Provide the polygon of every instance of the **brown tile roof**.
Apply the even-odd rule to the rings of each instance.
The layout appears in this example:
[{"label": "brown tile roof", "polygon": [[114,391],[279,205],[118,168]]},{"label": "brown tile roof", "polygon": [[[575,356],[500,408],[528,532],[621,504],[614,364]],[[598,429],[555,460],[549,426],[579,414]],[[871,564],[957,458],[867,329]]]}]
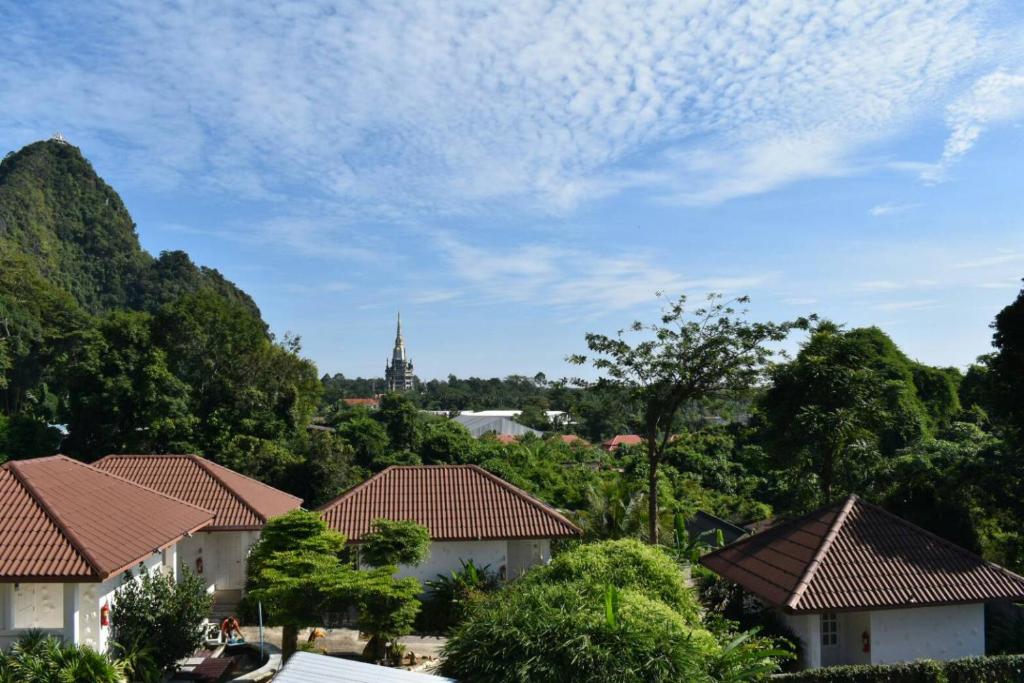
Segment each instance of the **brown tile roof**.
[{"label": "brown tile roof", "polygon": [[360,406],[379,407],[379,399],[370,397],[368,398],[344,398],[342,399],[345,404],[349,406]]},{"label": "brown tile roof", "polygon": [[64,456],[7,462],[0,468],[0,581],[25,581],[95,582],[104,580],[140,562],[156,551],[171,545],[184,535],[206,526],[212,519],[212,513]]},{"label": "brown tile roof", "polygon": [[575,444],[588,445],[590,444],[588,442],[577,435],[573,434],[563,434],[559,436],[559,437],[562,442],[569,445]]},{"label": "brown tile roof", "polygon": [[329,526],[355,541],[367,533],[375,519],[412,520],[427,527],[433,540],[453,541],[460,540],[563,538],[581,535],[582,531],[557,511],[476,465],[437,465],[433,466],[394,466],[388,468],[320,508]]},{"label": "brown tile roof", "polygon": [[94,466],[214,512],[214,523],[204,530],[256,530],[262,528],[267,519],[300,507],[302,500],[196,455],[109,455],[96,462]]},{"label": "brown tile roof", "polygon": [[793,613],[970,603],[1000,598],[1024,600],[1024,578],[985,560],[968,551],[853,495],[845,501],[778,525],[704,556],[700,562],[720,575],[735,582],[772,605]]},{"label": "brown tile roof", "polygon": [[641,445],[643,442],[642,438],[638,435],[627,434],[629,435],[617,435],[609,439],[602,443],[602,448],[608,451],[613,451],[622,446],[634,446]]}]

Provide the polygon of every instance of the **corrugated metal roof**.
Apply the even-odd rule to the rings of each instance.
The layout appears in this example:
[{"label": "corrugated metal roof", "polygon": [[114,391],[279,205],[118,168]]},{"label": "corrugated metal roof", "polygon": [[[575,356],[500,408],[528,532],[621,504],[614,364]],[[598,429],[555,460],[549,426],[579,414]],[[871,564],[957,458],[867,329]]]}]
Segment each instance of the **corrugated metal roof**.
[{"label": "corrugated metal roof", "polygon": [[532,434],[536,436],[542,436],[542,432],[523,425],[507,417],[470,414],[460,414],[451,419],[461,424],[475,437],[479,437],[489,433],[504,435],[521,436],[527,434]]},{"label": "corrugated metal roof", "polygon": [[205,531],[248,529],[253,530],[261,529],[267,519],[300,507],[301,499],[274,488],[196,455],[109,455],[94,463],[96,467],[214,512],[215,521]]},{"label": "corrugated metal roof", "polygon": [[361,662],[306,652],[296,652],[273,680],[277,683],[456,683],[453,679],[379,666]]},{"label": "corrugated metal roof", "polygon": [[212,520],[213,513],[63,456],[9,462],[0,467],[0,579],[8,581],[101,581],[130,567],[189,533],[205,526]]},{"label": "corrugated metal roof", "polygon": [[701,562],[720,575],[734,581],[772,605],[782,607],[791,612],[819,612],[829,610],[875,609],[979,602],[992,599],[1024,599],[1024,578],[1015,574],[853,495],[844,502],[771,528],[704,556]]},{"label": "corrugated metal roof", "polygon": [[553,509],[523,491],[475,465],[437,465],[433,466],[398,466],[390,467],[320,508],[328,524],[351,540],[357,540],[370,530],[372,522],[379,518],[414,521],[427,527],[433,540],[465,540],[573,537],[583,533],[573,523]]}]

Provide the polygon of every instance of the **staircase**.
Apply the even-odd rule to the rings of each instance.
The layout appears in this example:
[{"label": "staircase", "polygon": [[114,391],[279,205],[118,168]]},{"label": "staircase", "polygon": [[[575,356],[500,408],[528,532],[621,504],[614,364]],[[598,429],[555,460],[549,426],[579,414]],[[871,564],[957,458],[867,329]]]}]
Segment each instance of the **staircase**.
[{"label": "staircase", "polygon": [[238,606],[242,596],[241,590],[220,590],[214,592],[214,599],[211,614],[211,620],[219,622],[228,617],[237,615]]}]

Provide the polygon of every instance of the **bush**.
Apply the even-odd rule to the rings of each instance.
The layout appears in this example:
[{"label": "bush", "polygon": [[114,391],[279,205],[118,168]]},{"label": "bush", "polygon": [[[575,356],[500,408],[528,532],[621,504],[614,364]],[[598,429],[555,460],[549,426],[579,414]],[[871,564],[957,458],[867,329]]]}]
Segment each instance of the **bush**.
[{"label": "bush", "polygon": [[187,569],[182,572],[177,584],[171,576],[162,572],[150,573],[144,569],[137,581],[126,573],[123,585],[118,591],[110,611],[113,644],[122,652],[138,651],[140,647],[149,649],[154,665],[163,670],[172,670],[178,660],[194,652],[204,641],[199,627],[209,613],[212,605],[212,596],[206,593],[204,583]]},{"label": "bush", "polygon": [[393,521],[385,519],[376,519],[373,524],[373,530],[363,536],[359,549],[359,553],[361,562],[372,567],[379,567],[399,565],[416,566],[426,560],[429,555],[430,537],[426,528],[412,521]]},{"label": "bush", "polygon": [[472,560],[465,562],[460,561],[462,565],[460,570],[447,576],[439,574],[436,580],[425,581],[428,591],[418,622],[418,630],[427,633],[444,634],[464,620],[470,608],[489,594],[495,592],[500,586],[498,575],[487,565],[478,568]]},{"label": "bush", "polygon": [[578,582],[599,590],[608,585],[624,590],[629,589],[666,604],[680,614],[689,625],[700,624],[700,609],[693,591],[688,585],[677,564],[662,550],[633,539],[624,539],[582,545],[558,555],[549,565],[529,572],[521,581],[535,583]]},{"label": "bush", "polygon": [[615,591],[614,607],[609,605],[603,592],[583,583],[527,583],[514,584],[473,608],[464,624],[455,630],[444,649],[441,672],[465,683],[558,683],[575,680],[608,683],[652,683],[708,680],[708,667],[721,650],[712,634],[691,625],[680,613],[634,589]]},{"label": "bush", "polygon": [[775,679],[784,683],[999,683],[1024,683],[1024,655],[1002,655],[991,657],[968,658],[944,662],[927,660],[903,664],[840,666],[812,670],[780,676]]},{"label": "bush", "polygon": [[86,646],[65,645],[55,638],[36,631],[30,631],[16,642],[8,653],[0,653],[0,683],[49,683],[57,681],[64,683],[120,683],[123,679],[122,668],[105,656]]}]

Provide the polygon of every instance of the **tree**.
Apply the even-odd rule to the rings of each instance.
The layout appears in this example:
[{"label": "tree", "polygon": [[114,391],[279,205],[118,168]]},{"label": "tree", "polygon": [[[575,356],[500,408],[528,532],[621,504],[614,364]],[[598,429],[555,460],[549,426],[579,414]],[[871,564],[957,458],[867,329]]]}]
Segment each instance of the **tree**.
[{"label": "tree", "polygon": [[659,536],[658,466],[673,434],[677,416],[685,404],[754,385],[760,380],[773,353],[767,344],[784,340],[792,329],[806,326],[806,320],[778,323],[747,322],[744,311],[737,311],[733,306],[749,302],[747,296],[727,301],[712,293],[704,307],[688,312],[685,295],[666,305],[659,323],[651,324],[635,321],[629,329],[634,333],[645,333],[649,336],[633,345],[626,340],[624,330],[614,337],[591,333],[586,335],[587,345],[593,356],[573,355],[567,360],[578,365],[590,363],[605,376],[606,381],[623,387],[637,404],[640,412],[638,431],[645,441],[648,469],[649,542],[656,544]]},{"label": "tree", "polygon": [[70,453],[82,458],[91,459],[107,453],[130,452],[164,452],[188,449],[196,420],[189,408],[189,387],[170,371],[165,352],[155,345],[151,333],[152,318],[147,314],[119,310],[99,320],[95,328],[80,333],[70,352],[63,356],[56,372],[60,384],[67,394],[62,411],[69,433],[65,446]]},{"label": "tree", "polygon": [[422,435],[419,453],[424,464],[463,464],[473,462],[473,457],[476,450],[477,442],[463,425],[455,421],[443,418],[424,423],[422,430]]},{"label": "tree", "polygon": [[991,358],[990,366],[994,387],[994,403],[998,415],[1008,426],[1019,434],[1024,434],[1024,288],[1015,300],[998,313],[992,326],[994,330],[993,341],[996,352]]},{"label": "tree", "polygon": [[126,574],[111,608],[112,639],[122,651],[129,651],[144,645],[151,646],[151,655],[155,664],[163,671],[172,671],[178,660],[188,656],[202,645],[203,637],[200,626],[212,608],[212,596],[206,592],[204,582],[185,568],[176,583],[172,576],[162,571],[150,573],[144,569],[137,579]]},{"label": "tree", "polygon": [[304,459],[280,442],[243,434],[239,434],[232,437],[225,446],[214,458],[219,463],[241,473],[276,487],[289,488],[294,470],[304,464]]},{"label": "tree", "polygon": [[[296,510],[268,521],[248,560],[247,577],[248,601],[263,603],[269,623],[283,626],[282,649],[285,659],[295,652],[299,628],[327,623],[329,614],[341,613],[354,606],[358,609],[360,629],[372,635],[367,648],[379,659],[387,659],[397,653],[396,640],[411,628],[419,607],[416,597],[423,589],[415,578],[395,579],[396,566],[389,565],[360,570],[344,559],[345,537],[329,529],[318,513]],[[412,551],[392,542],[391,549],[400,557],[408,557]],[[402,538],[409,530],[402,526]]]},{"label": "tree", "polygon": [[346,442],[334,433],[319,431],[312,431],[296,439],[296,446],[302,462],[292,470],[294,481],[288,488],[302,498],[308,508],[314,508],[324,503],[363,480],[366,475],[366,471],[356,466],[353,450]]},{"label": "tree", "polygon": [[418,411],[409,398],[402,394],[396,393],[388,393],[380,399],[379,408],[375,416],[386,429],[392,451],[416,451],[419,443],[418,436]]},{"label": "tree", "polygon": [[345,537],[329,529],[318,513],[295,510],[267,521],[259,539],[250,552],[247,564],[247,590],[249,602],[262,602],[268,624],[283,626],[282,650],[285,660],[296,651],[299,628],[324,624],[328,612],[339,611],[351,604],[350,592],[353,568],[341,558],[345,547]]},{"label": "tree", "polygon": [[364,409],[363,414],[358,414],[337,426],[337,434],[353,448],[356,462],[359,466],[368,469],[378,469],[377,464],[386,454],[389,449],[389,442],[387,432],[380,423],[367,415]]}]

